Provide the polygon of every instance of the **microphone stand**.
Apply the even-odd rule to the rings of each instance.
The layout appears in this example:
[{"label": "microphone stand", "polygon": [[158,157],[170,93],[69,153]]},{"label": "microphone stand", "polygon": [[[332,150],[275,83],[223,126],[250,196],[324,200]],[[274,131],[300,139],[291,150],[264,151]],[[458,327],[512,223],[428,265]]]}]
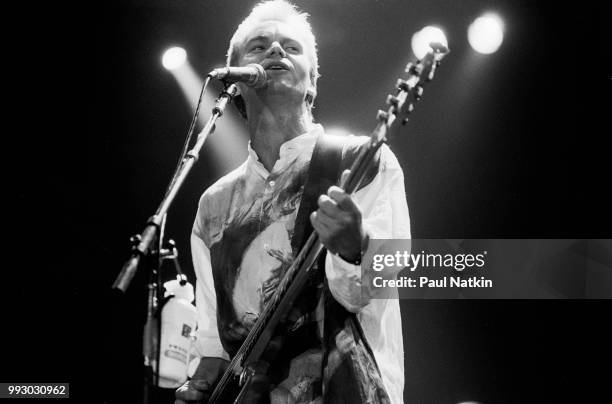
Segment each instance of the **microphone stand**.
[{"label": "microphone stand", "polygon": [[157,239],[157,249],[150,251],[150,256],[146,257],[150,267],[149,277],[147,303],[147,316],[143,331],[143,345],[142,349],[144,361],[144,372],[143,403],[152,403],[153,387],[158,385],[158,369],[161,337],[158,310],[159,297],[162,293],[161,286],[161,269],[165,254],[162,244],[164,236],[167,214],[164,214]]},{"label": "microphone stand", "polygon": [[149,269],[147,320],[143,334],[143,349],[145,370],[144,403],[149,404],[151,399],[150,394],[153,386],[157,384],[158,377],[159,341],[159,327],[157,318],[158,298],[160,294],[161,283],[158,269],[162,259],[159,254],[162,249],[163,239],[163,231],[166,215],[180,188],[199,156],[200,151],[209,135],[214,132],[217,119],[222,116],[228,103],[233,99],[237,91],[237,84],[230,84],[219,96],[211,116],[198,136],[196,143],[183,160],[165,195],[153,216],[149,218],[143,231],[131,238],[133,244],[131,256],[125,263],[111,287],[125,294],[142,260]]}]

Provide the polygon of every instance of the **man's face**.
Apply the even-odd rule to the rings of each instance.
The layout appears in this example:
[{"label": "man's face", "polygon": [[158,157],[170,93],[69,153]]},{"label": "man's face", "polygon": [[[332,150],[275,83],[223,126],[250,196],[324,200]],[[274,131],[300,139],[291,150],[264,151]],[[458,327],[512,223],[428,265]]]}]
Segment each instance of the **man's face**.
[{"label": "man's face", "polygon": [[238,65],[242,66],[252,63],[256,63],[263,66],[267,74],[267,91],[273,93],[284,93],[291,92],[301,96],[303,100],[308,90],[315,91],[311,79],[310,74],[313,69],[311,55],[312,50],[307,47],[303,32],[284,22],[273,20],[259,22],[246,34],[243,43],[238,47],[239,54]]}]

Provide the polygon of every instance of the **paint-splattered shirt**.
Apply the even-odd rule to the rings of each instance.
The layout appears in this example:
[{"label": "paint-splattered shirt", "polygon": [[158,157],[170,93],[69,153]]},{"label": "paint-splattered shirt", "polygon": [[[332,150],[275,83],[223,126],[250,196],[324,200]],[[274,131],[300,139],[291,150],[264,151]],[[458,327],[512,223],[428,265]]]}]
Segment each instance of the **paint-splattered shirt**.
[{"label": "paint-splattered shirt", "polygon": [[[198,310],[197,352],[202,356],[229,357],[222,341],[243,339],[273,291],[285,269],[291,264],[294,254],[290,243],[310,159],[317,137],[324,129],[318,124],[313,130],[284,143],[280,149],[279,158],[270,173],[260,162],[257,155],[250,146],[247,160],[239,167],[216,182],[201,197],[191,239],[193,260],[197,278],[196,303]],[[360,280],[360,267],[347,263],[337,256],[328,253],[325,263],[325,272],[330,290],[335,299],[349,311],[356,313],[378,364],[387,393],[394,404],[403,402],[404,364],[401,318],[398,299],[375,299],[364,302]],[[387,146],[382,146],[378,173],[370,183],[355,193],[353,198],[361,210],[365,229],[371,238],[389,239],[410,238],[410,225],[402,171],[396,158]],[[347,137],[348,142],[365,141],[364,137]],[[300,365],[304,369],[311,363],[307,360]]]}]

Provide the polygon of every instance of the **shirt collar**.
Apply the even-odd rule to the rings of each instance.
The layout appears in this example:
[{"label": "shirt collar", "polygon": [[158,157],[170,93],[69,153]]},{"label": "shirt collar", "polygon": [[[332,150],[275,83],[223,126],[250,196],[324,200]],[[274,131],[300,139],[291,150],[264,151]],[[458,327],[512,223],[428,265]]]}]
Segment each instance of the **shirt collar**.
[{"label": "shirt collar", "polygon": [[[314,147],[318,136],[323,133],[323,127],[319,124],[314,124],[312,129],[309,131],[283,143],[280,148],[279,153],[279,160],[276,165],[284,166],[289,161],[291,161],[294,156],[308,152],[311,152]],[[254,149],[251,146],[251,142],[249,141],[247,146],[248,152],[247,164],[249,168],[254,169],[266,177],[269,173],[260,161],[258,156]]]}]

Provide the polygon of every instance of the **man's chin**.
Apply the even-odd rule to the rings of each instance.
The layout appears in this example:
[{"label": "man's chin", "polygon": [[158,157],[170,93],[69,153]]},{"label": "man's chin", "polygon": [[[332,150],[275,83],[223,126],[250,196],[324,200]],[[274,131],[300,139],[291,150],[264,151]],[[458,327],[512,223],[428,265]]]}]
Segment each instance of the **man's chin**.
[{"label": "man's chin", "polygon": [[261,89],[265,92],[275,95],[284,95],[289,96],[299,91],[295,84],[288,80],[281,78],[269,78],[266,83],[266,85]]}]

